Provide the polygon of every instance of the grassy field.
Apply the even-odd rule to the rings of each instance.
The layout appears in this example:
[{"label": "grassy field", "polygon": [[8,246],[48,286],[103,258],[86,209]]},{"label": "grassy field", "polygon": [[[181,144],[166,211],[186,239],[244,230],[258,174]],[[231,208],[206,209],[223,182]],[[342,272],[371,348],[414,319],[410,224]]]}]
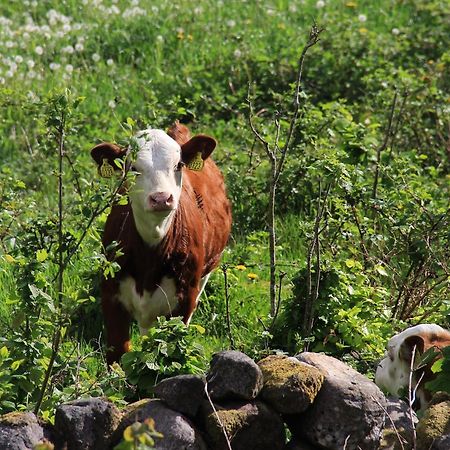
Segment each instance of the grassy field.
[{"label": "grassy field", "polygon": [[[386,0],[376,1],[220,1],[176,2],[137,0],[38,1],[1,2],[0,18],[0,411],[35,408],[59,334],[61,341],[41,411],[51,418],[54,404],[84,393],[107,394],[118,401],[142,394],[151,382],[136,389],[130,380],[139,366],[148,363],[136,334],[134,341],[136,352],[122,370],[107,372],[102,358],[98,287],[100,272],[115,271],[103,256],[99,239],[108,209],[97,215],[115,187],[99,178],[88,151],[101,140],[123,142],[143,127],[166,128],[176,119],[188,124],[194,132],[212,134],[220,143],[213,157],[224,172],[234,212],[233,236],[223,258],[224,267],[213,274],[190,331],[170,330],[191,348],[201,342],[205,356],[193,354],[181,361],[181,370],[202,369],[209,354],[232,345],[256,358],[277,349],[292,353],[307,346],[344,358],[371,375],[371,363],[382,354],[386,340],[394,331],[414,322],[435,321],[448,327],[450,162],[448,150],[450,63],[447,1]],[[249,87],[257,127],[270,144],[274,142],[278,120],[283,144],[292,115],[293,91],[299,55],[314,23],[323,29],[320,42],[307,53],[303,76],[300,116],[277,192],[277,246],[280,311],[275,321],[270,315],[267,216],[269,162],[248,124]],[[65,266],[63,292],[58,293],[58,147],[62,126],[64,130],[63,195],[63,254]],[[308,300],[313,300],[314,327],[307,334],[301,324]],[[149,350],[162,374],[170,372],[171,360]],[[232,337],[226,325],[225,266]],[[311,247],[318,224],[320,246]]]}]

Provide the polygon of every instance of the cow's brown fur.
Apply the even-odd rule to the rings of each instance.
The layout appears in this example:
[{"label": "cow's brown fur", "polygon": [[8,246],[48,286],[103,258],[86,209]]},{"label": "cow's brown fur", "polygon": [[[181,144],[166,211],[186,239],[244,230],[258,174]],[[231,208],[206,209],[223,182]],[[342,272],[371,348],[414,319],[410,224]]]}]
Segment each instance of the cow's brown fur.
[{"label": "cow's brown fur", "polygon": [[[131,317],[124,307],[116,298],[121,280],[129,275],[135,279],[137,292],[142,294],[144,290],[153,292],[164,276],[175,279],[178,302],[177,308],[172,312],[172,316],[182,316],[185,323],[189,320],[196,306],[200,280],[217,266],[229,236],[231,225],[231,206],[227,198],[222,174],[211,159],[207,157],[203,170],[198,172],[184,169],[182,191],[179,204],[172,223],[163,241],[155,247],[151,247],[143,241],[135,226],[131,205],[114,205],[107,219],[102,242],[106,249],[113,241],[118,241],[121,254],[116,260],[120,266],[120,272],[113,278],[103,279],[101,288],[102,304],[108,344],[107,360],[109,364],[120,359],[121,355],[130,350],[130,337],[129,332]],[[182,146],[190,139],[189,129],[177,122],[167,133]]]}]

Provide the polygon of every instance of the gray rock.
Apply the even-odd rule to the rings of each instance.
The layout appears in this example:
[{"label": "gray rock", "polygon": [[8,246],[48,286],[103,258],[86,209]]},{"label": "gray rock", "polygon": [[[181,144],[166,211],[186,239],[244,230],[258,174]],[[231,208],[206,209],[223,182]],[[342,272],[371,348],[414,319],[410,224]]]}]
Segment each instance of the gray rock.
[{"label": "gray rock", "polygon": [[60,446],[66,446],[67,450],[100,450],[109,448],[109,441],[111,436],[117,427],[121,418],[121,414],[117,407],[112,403],[102,398],[91,398],[87,399],[82,399],[61,405],[57,408],[55,418],[55,427],[59,436]]},{"label": "gray rock", "polygon": [[166,406],[162,401],[145,399],[128,406],[124,413],[123,418],[112,439],[113,446],[119,443],[122,439],[124,430],[129,426],[136,422],[143,422],[149,418],[153,419],[155,423],[155,430],[164,436],[161,438],[155,438],[155,449],[160,450],[206,450],[207,448],[202,437],[190,420],[178,412],[174,411]]},{"label": "gray rock", "polygon": [[285,447],[284,446],[284,450],[320,450],[316,447],[304,441],[294,438],[294,439],[287,443]]},{"label": "gray rock", "polygon": [[[381,443],[380,444],[379,450],[409,450],[412,446],[414,429],[418,421],[417,416],[414,411],[410,411],[408,404],[404,401],[395,397],[388,397],[386,409],[387,413],[385,421],[385,426]],[[412,415],[412,422],[411,419],[411,413]]]},{"label": "gray rock", "polygon": [[323,354],[311,353],[303,353],[295,356],[300,360],[320,369],[325,373],[325,380],[311,408],[304,414],[286,417],[289,426],[294,435],[305,436],[310,443],[331,450],[353,449],[370,450],[377,450],[384,426],[386,402],[385,396],[374,383],[353,369],[336,359]]},{"label": "gray rock", "polygon": [[433,450],[449,450],[450,448],[450,434],[445,435],[435,440],[432,447]]},{"label": "gray rock", "polygon": [[257,400],[252,402],[236,401],[228,402],[222,405],[215,405],[216,411],[207,405],[202,409],[205,414],[205,427],[209,448],[216,450],[227,450],[229,449],[224,432],[227,435],[232,449],[235,450],[279,450],[283,449],[285,441],[285,432],[283,422],[279,414],[263,402]]},{"label": "gray rock", "polygon": [[50,434],[49,430],[41,423],[33,413],[29,412],[13,412],[0,416],[0,449],[5,450],[31,450],[36,444],[49,442]]},{"label": "gray rock", "polygon": [[283,414],[294,414],[304,412],[312,403],[322,385],[324,378],[323,373],[318,369],[308,364],[299,361],[295,358],[282,355],[271,355],[258,362],[258,365],[262,371],[264,380],[264,385],[260,396],[277,411]]},{"label": "gray rock", "polygon": [[159,398],[172,409],[188,416],[192,418],[196,415],[204,397],[205,380],[203,378],[193,375],[179,375],[164,380],[154,387],[154,393]]},{"label": "gray rock", "polygon": [[239,399],[252,400],[258,395],[263,385],[263,376],[261,371],[257,364],[245,354],[237,351],[225,351],[215,354],[212,358],[209,371],[207,375],[208,391],[213,400],[234,399]]},{"label": "gray rock", "polygon": [[449,442],[450,430],[450,394],[442,392],[437,392],[433,397],[428,408],[426,410],[417,427],[417,450],[439,450],[443,449],[448,450],[450,447],[444,447]]}]

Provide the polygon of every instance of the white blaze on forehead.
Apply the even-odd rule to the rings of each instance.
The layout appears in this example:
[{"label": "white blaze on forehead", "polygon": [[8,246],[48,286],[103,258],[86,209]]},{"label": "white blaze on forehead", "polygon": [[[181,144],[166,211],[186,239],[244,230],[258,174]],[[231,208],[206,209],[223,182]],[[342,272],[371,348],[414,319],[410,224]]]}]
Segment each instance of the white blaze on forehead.
[{"label": "white blaze on forehead", "polygon": [[137,166],[143,166],[142,169],[153,170],[160,171],[173,170],[174,166],[179,162],[181,155],[181,149],[178,143],[165,133],[164,131],[155,129],[149,129],[141,132],[136,135],[136,140],[138,147],[138,151],[136,163]]},{"label": "white blaze on forehead", "polygon": [[[162,130],[148,129],[137,134],[136,141],[138,148],[137,156],[134,165],[138,175],[130,191],[130,196],[133,214],[138,232],[145,242],[151,245],[156,245],[164,238],[170,226],[181,195],[182,183],[182,174],[176,168],[181,158],[181,146]],[[149,200],[152,194],[164,193],[171,197],[172,202],[169,211],[153,211]]]}]

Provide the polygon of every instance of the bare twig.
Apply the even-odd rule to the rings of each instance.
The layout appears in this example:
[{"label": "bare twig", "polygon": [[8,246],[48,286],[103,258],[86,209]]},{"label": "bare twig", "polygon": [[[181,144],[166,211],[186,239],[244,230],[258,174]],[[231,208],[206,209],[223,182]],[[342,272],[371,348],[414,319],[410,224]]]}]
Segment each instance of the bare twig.
[{"label": "bare twig", "polygon": [[[275,212],[275,205],[277,185],[285,164],[286,158],[292,143],[292,138],[296,129],[299,116],[300,106],[300,95],[304,61],[307,53],[310,48],[319,42],[319,37],[323,29],[318,28],[315,23],[311,28],[308,40],[303,49],[299,58],[293,102],[293,111],[284,145],[280,150],[279,144],[281,129],[278,113],[275,118],[275,124],[276,130],[274,144],[272,145],[266,140],[256,127],[253,120],[255,116],[251,99],[251,86],[249,82],[248,96],[247,100],[249,108],[249,125],[256,139],[261,143],[270,162],[270,175],[269,194],[268,217],[269,241],[270,265],[270,313],[273,318],[276,312],[276,270],[277,266],[276,255],[276,235]],[[280,153],[279,159],[277,153]]]},{"label": "bare twig", "polygon": [[222,266],[222,270],[224,277],[225,303],[226,301],[226,315],[227,329],[231,347],[233,350],[235,347],[234,341],[231,328],[230,312],[229,303],[228,277],[227,274],[228,268],[227,264],[223,264]]},{"label": "bare twig", "polygon": [[404,450],[404,446],[403,444],[404,440],[400,434],[399,433],[395,424],[387,410],[378,400],[378,399],[372,396],[372,398],[384,412],[388,418],[397,437],[397,438],[402,450]]},{"label": "bare twig", "polygon": [[387,129],[384,138],[382,145],[377,149],[376,158],[376,162],[375,173],[372,191],[372,198],[375,199],[377,198],[377,192],[379,177],[380,170],[381,156],[382,152],[387,148],[391,134],[392,130],[392,126],[398,94],[396,90],[394,96],[391,106]]},{"label": "bare twig", "polygon": [[[304,313],[302,328],[303,337],[308,337],[313,327],[314,307],[319,295],[321,271],[320,262],[320,232],[321,234],[320,224],[324,214],[325,206],[331,187],[331,183],[328,184],[325,191],[323,201],[322,198],[322,189],[319,181],[319,191],[318,206],[314,224],[313,235],[308,251],[307,258],[307,290],[305,302]],[[315,272],[315,283],[314,290],[313,292],[312,272],[313,274],[312,263],[314,253],[316,255]],[[305,351],[308,347],[308,343],[306,343]]]},{"label": "bare twig", "polygon": [[205,386],[205,388],[204,388],[206,396],[210,405],[213,410],[214,413],[225,438],[226,443],[229,450],[232,450],[231,444],[225,428],[221,420],[213,403],[210,397],[208,390],[208,384],[206,381]]},{"label": "bare twig", "polygon": [[417,390],[424,376],[424,372],[422,372],[421,376],[415,386],[413,388],[413,377],[415,361],[416,349],[416,345],[414,345],[412,351],[411,357],[409,378],[408,387],[408,398],[409,416],[412,430],[413,430],[412,436],[413,440],[412,445],[412,450],[417,450],[417,438],[415,426],[414,421],[414,414],[413,405],[416,399]]},{"label": "bare twig", "polygon": [[64,277],[63,256],[64,252],[63,245],[63,168],[65,136],[66,114],[64,108],[61,112],[60,123],[58,130],[58,193],[58,263],[57,286],[57,308],[59,319],[54,332],[51,356],[45,374],[39,397],[34,410],[36,415],[39,413],[48,385],[61,341],[61,332],[62,328],[61,315],[61,310],[63,302],[63,281]]}]

